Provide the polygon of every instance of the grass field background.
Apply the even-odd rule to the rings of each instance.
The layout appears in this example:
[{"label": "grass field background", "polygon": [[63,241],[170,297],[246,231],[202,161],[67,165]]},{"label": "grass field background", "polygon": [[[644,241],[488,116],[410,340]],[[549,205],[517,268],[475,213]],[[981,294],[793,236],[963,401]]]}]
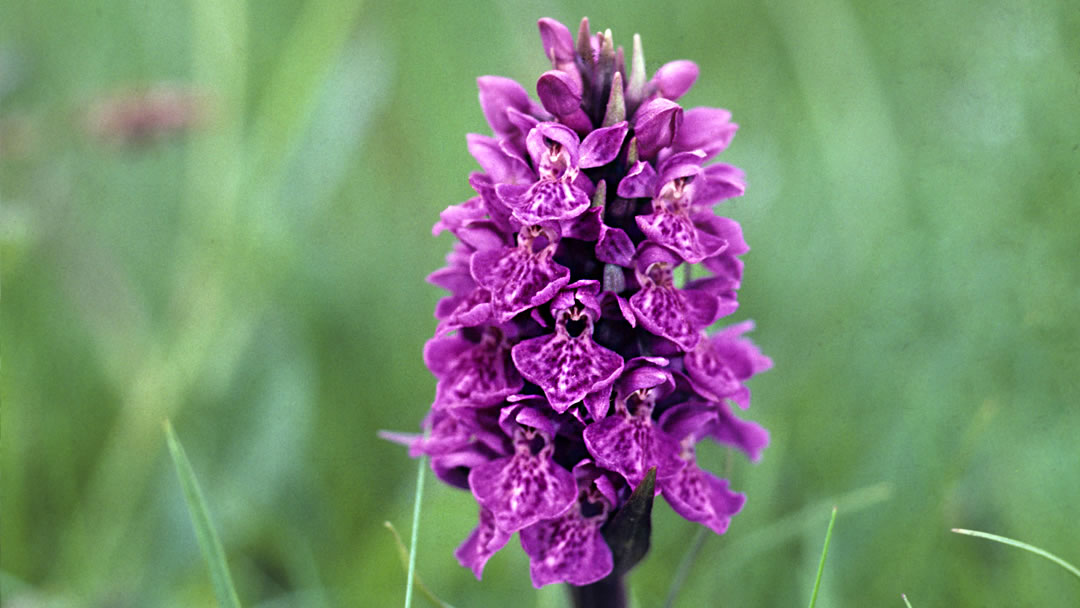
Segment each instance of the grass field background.
[{"label": "grass field background", "polygon": [[[3,272],[0,598],[11,607],[211,606],[213,595],[165,443],[162,420],[171,419],[203,487],[245,606],[400,606],[405,580],[385,519],[408,535],[416,468],[400,447],[375,438],[377,429],[414,430],[431,402],[435,384],[420,358],[440,291],[424,282],[452,243],[429,235],[440,210],[470,196],[465,132],[488,132],[476,100],[475,76],[498,73],[532,86],[547,67],[534,22],[545,15],[573,24],[583,15],[574,3],[477,2],[451,7],[449,3],[192,0],[188,2],[0,2],[0,268]],[[585,10],[595,28],[611,28],[620,45],[641,33],[650,70],[678,57],[697,61],[702,76],[683,104],[728,107],[742,128],[723,158],[746,169],[749,191],[720,209],[741,222],[750,246],[737,320],[756,319],[755,339],[777,366],[754,381],[751,417],[772,430],[772,444],[758,465],[703,448],[703,464],[728,474],[749,501],[726,535],[707,537],[677,606],[782,606],[807,602],[831,505],[841,505],[818,606],[901,606],[904,592],[915,606],[1077,606],[1080,585],[1061,568],[1015,549],[947,533],[954,526],[1017,537],[1080,563],[1080,124],[1080,12],[1071,1],[821,2],[619,2]],[[436,593],[457,607],[561,606],[562,589],[531,590],[526,559],[514,540],[492,560],[479,584],[451,555],[475,523],[475,500],[428,478],[420,527],[418,572]],[[637,606],[660,606],[697,528],[658,503],[652,553],[630,578]],[[103,127],[103,115],[149,90],[168,91],[182,101],[178,126],[133,139]]]}]

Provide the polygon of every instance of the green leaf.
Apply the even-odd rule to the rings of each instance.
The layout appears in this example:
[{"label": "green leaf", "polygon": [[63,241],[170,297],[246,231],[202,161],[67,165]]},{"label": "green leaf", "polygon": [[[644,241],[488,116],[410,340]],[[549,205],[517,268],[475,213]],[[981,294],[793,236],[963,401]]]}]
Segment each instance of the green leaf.
[{"label": "green leaf", "polygon": [[955,528],[950,531],[955,533],[983,538],[1008,545],[1020,548],[1040,556],[1055,563],[1064,568],[1080,580],[1080,569],[1061,558],[1047,551],[1020,541],[984,532]]},{"label": "green leaf", "polygon": [[656,470],[654,466],[634,491],[627,502],[602,529],[602,533],[613,553],[614,563],[612,575],[617,577],[625,574],[643,558],[649,550],[651,531],[651,512],[653,503]]},{"label": "green leaf", "polygon": [[240,603],[233,584],[222,545],[212,524],[206,503],[191,466],[170,422],[166,419],[164,426],[168,447],[179,478],[184,496],[195,530],[197,540],[204,558],[209,568],[215,595],[221,608],[240,608]]}]

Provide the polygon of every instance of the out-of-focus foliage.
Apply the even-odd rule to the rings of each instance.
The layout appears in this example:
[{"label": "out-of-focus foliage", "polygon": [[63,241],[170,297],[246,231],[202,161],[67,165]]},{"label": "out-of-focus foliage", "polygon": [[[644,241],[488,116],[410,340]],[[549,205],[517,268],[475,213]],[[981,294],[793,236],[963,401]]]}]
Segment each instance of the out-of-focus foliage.
[{"label": "out-of-focus foliage", "polygon": [[[2,594],[10,606],[208,606],[213,595],[160,429],[172,417],[205,492],[245,606],[397,605],[405,580],[385,519],[407,530],[415,469],[401,447],[375,439],[376,429],[415,429],[435,389],[420,357],[439,291],[423,282],[451,243],[428,232],[440,209],[470,197],[465,132],[487,132],[476,98],[474,76],[499,73],[531,85],[546,67],[534,21],[545,14],[572,24],[581,16],[573,3],[476,2],[465,4],[199,0],[155,3],[4,0],[0,27],[0,266],[2,270]],[[916,605],[1078,605],[1080,588],[1059,569],[1029,554],[948,534],[955,525],[1021,538],[1077,563],[1080,535],[1080,160],[1080,13],[1068,0],[934,2],[626,2],[588,11],[594,28],[610,27],[622,45],[639,31],[651,68],[678,57],[698,61],[702,77],[684,104],[728,106],[742,128],[724,159],[747,170],[748,195],[726,204],[752,245],[737,319],[756,318],[755,339],[777,364],[754,383],[752,417],[771,429],[774,441],[759,466],[704,449],[705,465],[725,471],[750,500],[725,536],[707,539],[677,605],[797,605],[808,599],[829,509],[837,498],[866,487],[841,505],[819,602],[824,606],[898,604],[901,591]],[[425,496],[418,569],[435,594],[458,606],[561,605],[562,590],[531,591],[523,553],[512,547],[492,559],[480,584],[453,560],[452,549],[474,525],[473,499],[433,482]],[[659,605],[696,528],[657,503],[652,553],[632,575],[632,592],[641,607]]]}]

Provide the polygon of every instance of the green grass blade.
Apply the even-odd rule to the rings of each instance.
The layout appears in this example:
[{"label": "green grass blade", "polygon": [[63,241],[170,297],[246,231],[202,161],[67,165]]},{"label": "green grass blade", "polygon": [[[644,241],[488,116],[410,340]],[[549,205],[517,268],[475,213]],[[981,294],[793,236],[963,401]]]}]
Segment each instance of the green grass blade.
[{"label": "green grass blade", "polygon": [[680,562],[666,598],[664,608],[673,608],[678,593],[688,577],[690,570],[706,539],[709,532],[709,528],[701,527],[696,534],[689,549]]},{"label": "green grass blade", "polygon": [[984,532],[955,528],[950,531],[955,533],[983,538],[1019,548],[1033,553],[1053,562],[1064,568],[1080,580],[1080,569],[1061,558],[1044,550],[1020,541]]},{"label": "green grass blade", "polygon": [[418,464],[417,480],[413,514],[407,577],[407,584],[404,608],[411,608],[412,593],[415,577],[416,551],[418,536],[418,526],[420,518],[420,514],[423,490],[424,473],[426,462],[426,458],[421,455]]},{"label": "green grass blade", "polygon": [[834,505],[829,523],[822,553],[819,564],[811,598],[809,605],[810,608],[814,608],[817,598],[824,569],[826,559],[830,543],[838,508]]},{"label": "green grass blade", "polygon": [[906,596],[906,594],[901,594],[901,597],[905,604],[906,608],[912,608],[911,604],[908,600]]},{"label": "green grass blade", "polygon": [[[410,560],[410,553],[402,540],[400,535],[391,522],[385,521],[384,526],[390,531],[394,538],[399,557],[403,570],[408,571]],[[430,603],[438,608],[454,608],[453,606],[436,596],[424,583],[420,578],[419,574],[415,574],[415,585]]]},{"label": "green grass blade", "polygon": [[168,447],[177,472],[202,554],[209,568],[214,592],[220,608],[240,608],[240,603],[233,584],[222,545],[212,524],[206,504],[192,468],[170,422],[166,419],[164,426]]}]

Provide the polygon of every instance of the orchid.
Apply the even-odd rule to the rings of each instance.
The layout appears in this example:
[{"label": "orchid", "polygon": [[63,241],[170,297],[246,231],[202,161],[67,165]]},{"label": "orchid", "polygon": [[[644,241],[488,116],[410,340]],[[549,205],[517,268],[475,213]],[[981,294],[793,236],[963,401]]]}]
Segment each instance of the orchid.
[{"label": "orchid", "polygon": [[[444,210],[433,232],[451,231],[459,241],[430,281],[450,292],[435,308],[439,326],[424,352],[425,361],[438,381],[435,399],[420,435],[383,434],[410,447],[412,456],[429,455],[434,473],[445,483],[471,491],[478,503],[478,524],[455,554],[479,579],[488,560],[518,531],[535,587],[561,582],[576,586],[616,584],[640,556],[612,549],[626,544],[613,522],[630,509],[647,513],[654,495],[662,495],[681,516],[722,534],[747,499],[697,464],[694,446],[706,439],[736,448],[757,461],[769,439],[764,428],[734,416],[731,403],[745,410],[751,398],[745,381],[773,365],[744,335],[753,325],[743,321],[709,336],[708,328],[736,310],[746,245],[738,222],[715,215],[714,205],[745,192],[744,174],[733,166],[711,161],[728,146],[737,128],[726,109],[681,107],[677,102],[700,75],[690,61],[668,62],[647,79],[639,40],[635,37],[630,66],[608,32],[593,35],[584,19],[576,40],[562,23],[540,19],[541,42],[553,68],[536,81],[537,103],[513,80],[489,76],[479,78],[480,104],[494,136],[469,134],[466,144],[482,169],[468,178],[477,196]],[[689,265],[701,263],[706,276],[690,280]]]}]

